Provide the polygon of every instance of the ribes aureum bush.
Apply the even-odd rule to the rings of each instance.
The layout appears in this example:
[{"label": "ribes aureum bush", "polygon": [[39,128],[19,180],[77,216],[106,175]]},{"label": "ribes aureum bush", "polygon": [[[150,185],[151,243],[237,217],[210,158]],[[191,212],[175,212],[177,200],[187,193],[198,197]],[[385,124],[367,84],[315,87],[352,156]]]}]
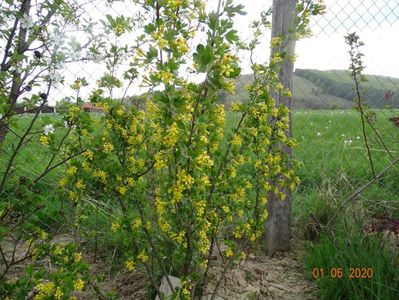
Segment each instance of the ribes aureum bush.
[{"label": "ribes aureum bush", "polygon": [[[78,207],[84,195],[93,194],[113,208],[110,230],[114,235],[122,235],[124,240],[124,265],[130,271],[144,266],[156,291],[161,275],[175,275],[183,280],[181,288],[174,294],[189,298],[202,293],[208,283],[208,273],[213,253],[223,245],[221,254],[227,268],[237,261],[245,258],[245,248],[249,243],[259,241],[267,215],[267,194],[274,193],[284,200],[284,188],[294,189],[298,182],[282,149],[294,146],[294,141],[286,137],[289,121],[288,108],[276,105],[270,94],[270,90],[290,96],[289,92],[278,81],[277,72],[286,55],[283,51],[275,54],[267,65],[253,64],[254,82],[247,87],[250,97],[246,102],[233,103],[232,108],[239,116],[237,123],[227,126],[224,107],[219,100],[220,91],[235,92],[234,79],[240,75],[239,59],[234,49],[241,49],[250,55],[259,42],[265,21],[254,23],[254,39],[247,45],[242,43],[233,27],[233,16],[243,14],[242,7],[233,5],[232,1],[220,2],[216,11],[207,13],[203,1],[147,1],[141,3],[144,13],[139,22],[142,33],[138,36],[136,45],[129,50],[133,61],[123,76],[131,82],[137,80],[150,91],[146,94],[145,110],[126,106],[112,98],[113,91],[123,86],[115,70],[122,67],[120,58],[127,50],[118,44],[124,33],[131,30],[122,19],[107,18],[117,43],[110,46],[115,58],[107,63],[109,70],[100,80],[90,99],[105,110],[100,133],[91,139],[83,158],[72,162],[61,182],[62,187],[68,189],[67,197]],[[317,13],[320,7],[309,2],[298,6],[297,28],[305,31],[310,13]],[[204,75],[205,79],[200,83],[189,81],[185,72]],[[274,38],[271,46],[283,49],[287,39]],[[195,38],[196,32],[205,32],[204,42]],[[304,33],[293,31],[293,39]]]},{"label": "ribes aureum bush", "polygon": [[[184,298],[199,297],[208,289],[210,265],[215,254],[221,257],[226,269],[245,257],[248,245],[259,241],[267,215],[266,202],[271,192],[284,199],[284,189],[294,189],[298,181],[282,148],[294,146],[294,141],[286,137],[289,119],[288,108],[276,105],[271,92],[291,95],[278,80],[279,67],[287,56],[284,50],[288,39],[305,35],[310,13],[318,13],[320,6],[308,0],[298,5],[298,15],[290,37],[275,37],[271,46],[279,49],[267,65],[252,62],[253,52],[262,38],[262,32],[269,24],[266,19],[253,24],[253,39],[247,44],[241,41],[233,25],[234,15],[243,13],[243,7],[233,5],[232,1],[219,2],[216,11],[207,12],[204,0],[145,0],[132,3],[140,13],[131,18],[107,16],[103,23],[110,42],[96,40],[96,46],[88,47],[91,56],[103,58],[107,71],[98,81],[88,100],[103,108],[100,118],[90,117],[81,110],[82,91],[88,83],[84,78],[77,78],[70,87],[76,94],[72,98],[76,103],[63,105],[59,118],[52,120],[40,119],[37,111],[22,134],[12,131],[16,104],[25,93],[36,90],[23,99],[32,106],[44,106],[57,77],[54,72],[42,76],[30,73],[38,64],[45,72],[57,69],[67,56],[58,52],[62,38],[49,39],[46,26],[41,27],[42,35],[36,35],[37,26],[28,25],[29,14],[21,15],[11,0],[1,12],[16,19],[22,31],[36,39],[41,52],[31,59],[27,55],[32,49],[21,49],[8,28],[0,35],[10,39],[15,54],[5,54],[0,81],[1,85],[0,122],[1,128],[0,150],[12,150],[7,163],[2,166],[0,229],[0,250],[14,235],[14,229],[19,228],[16,246],[28,243],[25,259],[33,263],[19,279],[9,280],[6,272],[21,261],[8,261],[0,281],[3,287],[1,294],[12,297],[35,297],[39,299],[65,299],[83,289],[90,283],[80,250],[71,245],[59,245],[50,240],[42,230],[31,224],[31,220],[40,219],[40,212],[46,208],[44,187],[39,184],[49,173],[63,170],[56,195],[66,207],[62,212],[66,224],[78,242],[89,235],[84,221],[99,211],[105,212],[110,224],[105,230],[119,238],[124,267],[130,271],[144,267],[156,293],[163,298],[158,289],[161,276],[175,275],[182,279],[181,287],[173,294]],[[238,51],[244,51],[251,58],[254,80],[248,87],[249,99],[231,105],[238,121],[228,124],[224,107],[220,102],[220,95],[235,93],[235,80],[241,72]],[[15,175],[21,166],[16,159],[23,146],[34,144],[39,153],[47,158],[39,173],[30,178],[20,178]],[[115,98],[116,92],[136,82],[145,89],[143,110],[126,105],[126,90],[121,99]],[[15,202],[28,212],[17,227],[3,220],[16,208]],[[54,5],[69,22],[76,20],[67,1],[56,1]],[[123,45],[125,35],[135,31],[136,39],[129,45]],[[40,264],[49,260],[55,267],[51,273]],[[44,12],[49,3],[36,7],[39,12]],[[16,95],[12,87],[19,84],[19,91]],[[46,52],[52,44],[55,49],[51,54]],[[0,24],[13,22],[0,20]]]}]

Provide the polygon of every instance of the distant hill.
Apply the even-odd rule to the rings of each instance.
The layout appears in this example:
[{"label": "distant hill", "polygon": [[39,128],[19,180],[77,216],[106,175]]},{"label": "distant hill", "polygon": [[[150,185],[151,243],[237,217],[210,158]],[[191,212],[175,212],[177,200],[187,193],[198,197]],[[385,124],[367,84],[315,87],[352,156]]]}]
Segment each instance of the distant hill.
[{"label": "distant hill", "polygon": [[[296,69],[294,74],[293,83],[293,90],[294,108],[319,109],[339,109],[350,108],[354,106],[353,100],[356,95],[354,89],[354,83],[348,71],[342,70],[334,70],[324,71],[308,69]],[[367,104],[374,108],[382,108],[389,104],[397,108],[399,107],[399,78],[371,75],[365,75],[368,81],[362,84],[364,91],[364,99]],[[246,75],[241,75],[236,81],[236,94],[232,96],[227,96],[228,102],[248,99],[248,94],[243,87],[250,83],[253,78],[252,74]],[[389,92],[392,96],[390,100],[386,99]]]}]

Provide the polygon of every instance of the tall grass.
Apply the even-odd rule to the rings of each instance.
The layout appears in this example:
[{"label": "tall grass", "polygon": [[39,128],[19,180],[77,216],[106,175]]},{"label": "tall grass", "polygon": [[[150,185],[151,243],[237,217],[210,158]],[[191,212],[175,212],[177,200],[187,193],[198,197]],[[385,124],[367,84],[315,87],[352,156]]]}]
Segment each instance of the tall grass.
[{"label": "tall grass", "polygon": [[[363,236],[360,232],[356,233],[346,234],[341,230],[333,237],[328,237],[325,232],[317,243],[310,242],[307,247],[305,262],[307,273],[310,279],[314,268],[323,268],[324,272],[324,276],[316,278],[315,282],[319,289],[319,299],[375,299],[394,300],[398,299],[399,293],[399,254],[389,250],[384,246],[384,241],[380,235],[374,236]],[[349,278],[350,274],[350,268],[371,268],[373,272],[372,278]],[[334,269],[342,268],[343,272],[343,278],[332,278],[336,274],[330,270]]]}]

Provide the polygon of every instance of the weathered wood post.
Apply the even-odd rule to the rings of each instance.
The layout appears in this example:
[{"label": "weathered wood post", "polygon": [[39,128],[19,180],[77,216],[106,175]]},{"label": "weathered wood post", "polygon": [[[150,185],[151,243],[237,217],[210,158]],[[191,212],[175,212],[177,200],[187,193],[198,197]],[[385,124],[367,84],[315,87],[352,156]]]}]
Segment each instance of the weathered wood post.
[{"label": "weathered wood post", "polygon": [[[266,253],[271,256],[277,251],[286,251],[290,249],[290,242],[291,230],[290,226],[291,202],[291,191],[285,190],[286,197],[285,200],[280,200],[274,194],[269,195],[267,206],[269,216],[265,223]],[[273,0],[272,15],[272,37],[282,37],[284,40],[294,26],[296,11],[296,0]],[[285,59],[279,72],[279,79],[284,86],[292,91],[292,81],[294,64],[292,60]],[[272,96],[276,99],[276,104],[282,104],[286,106],[291,110],[292,106],[292,102],[290,97],[283,96],[272,92]],[[285,50],[289,56],[293,55],[295,51],[295,39],[290,39]],[[290,122],[289,129],[286,133],[288,137],[292,137],[291,114],[290,112]],[[290,161],[292,156],[291,149],[287,148],[283,150],[288,154]],[[277,51],[283,50],[276,48],[272,50],[271,56]]]}]

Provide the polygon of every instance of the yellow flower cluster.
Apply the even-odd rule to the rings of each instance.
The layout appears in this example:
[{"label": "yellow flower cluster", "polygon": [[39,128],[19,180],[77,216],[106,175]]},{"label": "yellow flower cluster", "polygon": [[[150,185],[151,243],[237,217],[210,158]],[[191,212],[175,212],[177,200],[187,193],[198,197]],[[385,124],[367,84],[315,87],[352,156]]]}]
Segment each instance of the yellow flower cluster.
[{"label": "yellow flower cluster", "polygon": [[77,167],[73,166],[69,167],[67,170],[67,174],[71,176],[73,176],[77,171]]},{"label": "yellow flower cluster", "polygon": [[199,155],[195,160],[199,167],[202,168],[202,167],[209,168],[213,166],[214,164],[213,160],[212,159],[206,151],[205,151]]},{"label": "yellow flower cluster", "polygon": [[173,122],[173,123],[170,127],[167,132],[167,134],[165,137],[164,144],[169,147],[173,147],[176,143],[178,141],[179,135],[179,131],[176,122]]},{"label": "yellow flower cluster", "polygon": [[164,157],[165,156],[163,152],[157,152],[154,157],[155,161],[154,168],[156,169],[160,169],[166,166],[166,161]]},{"label": "yellow flower cluster", "polygon": [[49,138],[47,136],[43,135],[41,136],[40,136],[39,140],[42,145],[49,145]]},{"label": "yellow flower cluster", "polygon": [[96,178],[98,178],[105,184],[107,180],[107,175],[105,171],[101,170],[96,170],[95,172],[94,170],[93,176]]},{"label": "yellow flower cluster", "polygon": [[137,257],[137,258],[143,262],[144,262],[148,261],[148,257],[149,258],[147,254],[146,254],[144,250],[142,251],[141,251]]},{"label": "yellow flower cluster", "polygon": [[85,189],[86,185],[84,183],[82,179],[78,179],[76,183],[75,184],[76,188],[80,190],[81,190]]},{"label": "yellow flower cluster", "polygon": [[110,143],[104,143],[103,146],[103,152],[105,153],[109,153],[114,150],[114,146]]},{"label": "yellow flower cluster", "polygon": [[229,54],[225,54],[221,60],[221,75],[224,76],[229,77],[234,70],[231,66],[230,64],[231,64],[233,60],[233,56]]},{"label": "yellow flower cluster", "polygon": [[235,112],[239,112],[241,109],[242,103],[238,101],[235,101],[231,103],[230,107],[231,111]]},{"label": "yellow flower cluster", "polygon": [[176,46],[178,50],[179,51],[184,54],[184,53],[188,52],[189,48],[188,48],[186,40],[183,38],[177,38],[175,42]]},{"label": "yellow flower cluster", "polygon": [[242,139],[238,134],[234,134],[234,135],[231,141],[231,144],[235,146],[241,146],[242,144]]},{"label": "yellow flower cluster", "polygon": [[40,300],[45,299],[48,297],[52,296],[55,290],[55,286],[54,282],[50,281],[46,282],[42,282],[37,285],[36,288],[38,292],[34,298],[36,300]]},{"label": "yellow flower cluster", "polygon": [[171,82],[173,78],[173,74],[171,72],[167,71],[162,71],[160,72],[159,73],[159,77],[162,82],[166,85],[167,85]]},{"label": "yellow flower cluster", "polygon": [[83,154],[83,155],[86,159],[93,160],[94,156],[94,155],[93,151],[89,150],[86,150]]},{"label": "yellow flower cluster", "polygon": [[120,24],[119,24],[115,26],[116,27],[112,29],[114,30],[116,35],[119,36],[120,36],[125,32],[125,28]]},{"label": "yellow flower cluster", "polygon": [[111,225],[111,231],[115,232],[119,230],[121,226],[119,222],[117,220],[115,223],[114,221]]},{"label": "yellow flower cluster", "polygon": [[229,94],[235,94],[236,87],[234,81],[232,80],[228,80],[230,81],[226,81],[223,85],[223,88],[229,92]]},{"label": "yellow flower cluster", "polygon": [[215,126],[216,124],[219,128],[217,129],[221,130],[223,136],[223,127],[225,124],[225,114],[224,105],[222,104],[218,105],[215,105],[211,113],[214,118]]},{"label": "yellow flower cluster", "polygon": [[74,290],[77,291],[81,291],[84,287],[85,286],[85,282],[81,279],[80,278],[74,281]]},{"label": "yellow flower cluster", "polygon": [[121,186],[117,187],[117,189],[120,195],[122,195],[122,196],[126,194],[127,190],[128,189],[124,186]]},{"label": "yellow flower cluster", "polygon": [[125,266],[128,271],[132,271],[135,270],[135,263],[132,259],[128,259],[130,260],[125,261]]}]

